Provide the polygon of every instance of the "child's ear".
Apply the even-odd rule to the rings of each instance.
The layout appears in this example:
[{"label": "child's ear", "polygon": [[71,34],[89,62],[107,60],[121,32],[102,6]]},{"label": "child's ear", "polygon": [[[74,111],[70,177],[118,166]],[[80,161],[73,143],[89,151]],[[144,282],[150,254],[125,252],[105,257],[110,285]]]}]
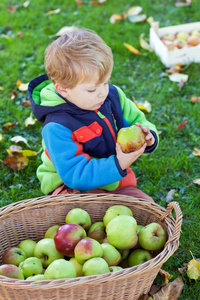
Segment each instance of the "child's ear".
[{"label": "child's ear", "polygon": [[55,87],[56,91],[64,97],[66,97],[68,95],[67,90],[68,89],[64,88],[60,85],[56,83],[55,82]]}]

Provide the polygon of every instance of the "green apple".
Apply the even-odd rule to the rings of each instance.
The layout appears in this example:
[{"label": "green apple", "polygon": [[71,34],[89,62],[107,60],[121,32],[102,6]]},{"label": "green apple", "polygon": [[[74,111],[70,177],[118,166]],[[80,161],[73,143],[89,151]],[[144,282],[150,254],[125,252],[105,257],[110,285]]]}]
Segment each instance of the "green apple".
[{"label": "green apple", "polygon": [[36,244],[36,242],[30,239],[26,239],[26,240],[21,241],[19,245],[18,246],[19,248],[25,252],[27,258],[30,257],[34,256],[34,251]]},{"label": "green apple", "polygon": [[45,233],[44,238],[52,238],[53,239],[56,234],[57,230],[60,226],[61,225],[54,225],[50,227],[50,229],[49,227]]},{"label": "green apple", "polygon": [[92,258],[86,261],[83,266],[83,275],[86,276],[94,275],[98,275],[106,273],[110,273],[109,267],[107,263],[103,258],[99,257],[94,257],[96,258]]},{"label": "green apple", "polygon": [[40,259],[44,268],[47,268],[54,260],[64,258],[64,255],[57,251],[56,247],[55,246],[54,239],[49,238],[46,238],[39,240],[35,247],[34,252],[34,256]]},{"label": "green apple", "polygon": [[76,224],[82,226],[86,231],[90,228],[91,224],[91,220],[90,216],[88,212],[80,208],[75,208],[73,209],[72,209],[67,213],[66,218],[65,220],[67,224]]},{"label": "green apple", "polygon": [[74,258],[76,257],[73,257],[68,260],[72,263],[73,263],[74,266],[76,270],[77,278],[79,276],[83,276],[82,267],[84,266],[82,264],[78,263],[76,259]]},{"label": "green apple", "polygon": [[95,222],[95,223],[91,225],[87,233],[87,236],[96,240],[100,243],[102,243],[104,238],[106,238],[105,226],[103,222]]},{"label": "green apple", "polygon": [[111,272],[117,272],[115,271],[123,270],[123,268],[119,266],[110,266],[109,269]]},{"label": "green apple", "polygon": [[53,279],[70,278],[75,278],[76,276],[76,270],[73,264],[73,263],[70,262],[64,259],[56,259],[58,260],[54,260],[47,268],[44,273],[44,279]]},{"label": "green apple", "polygon": [[20,263],[19,267],[23,272],[25,278],[29,278],[27,277],[37,275],[39,274],[42,274],[44,272],[42,263],[40,259],[36,257],[30,257]]},{"label": "green apple", "polygon": [[198,29],[196,29],[192,31],[191,35],[199,36],[200,38],[200,28]]},{"label": "green apple", "polygon": [[12,247],[8,249],[3,253],[2,260],[3,264],[12,264],[18,266],[19,266],[19,264],[27,258],[25,252],[21,249],[17,247]]},{"label": "green apple", "polygon": [[129,249],[133,248],[137,243],[138,239],[137,232],[137,223],[134,217],[126,215],[119,215],[111,220],[106,227],[107,237],[109,243],[115,247],[120,250]]},{"label": "green apple", "polygon": [[163,247],[166,242],[167,238],[167,235],[165,231],[162,226],[158,223],[157,223],[154,222],[147,225],[139,231],[138,238],[140,246],[145,249],[151,251],[159,250]]},{"label": "green apple", "polygon": [[131,253],[128,258],[128,266],[130,267],[141,264],[151,259],[152,257],[153,259],[152,253],[151,255],[150,251],[143,249],[137,249],[132,252]]},{"label": "green apple", "polygon": [[81,264],[84,264],[86,260],[87,260],[94,257],[102,257],[103,253],[103,250],[100,243],[97,241],[93,239],[89,238],[85,238],[81,240],[80,240],[76,246],[75,247],[74,251],[76,260]]},{"label": "green apple", "polygon": [[117,141],[120,145],[123,153],[128,153],[139,150],[145,142],[145,135],[141,128],[140,127],[136,125],[132,125],[132,126],[121,128],[118,133],[117,137]]},{"label": "green apple", "polygon": [[19,279],[24,280],[24,276],[22,271],[15,265],[11,264],[4,264],[0,266],[0,275],[5,276],[11,278]]},{"label": "green apple", "polygon": [[175,35],[171,33],[168,33],[162,36],[163,41],[164,40],[173,41],[175,40]]},{"label": "green apple", "polygon": [[[140,225],[137,225],[137,235],[138,237],[139,231],[145,226]],[[138,239],[137,243],[132,250],[135,249],[133,250],[140,248],[139,240]]]},{"label": "green apple", "polygon": [[128,268],[129,267],[128,262],[128,257],[126,258],[120,262],[119,266],[123,268]]},{"label": "green apple", "polygon": [[122,261],[127,258],[130,253],[130,249],[123,249],[125,250],[121,250],[119,251],[121,255],[121,261]]},{"label": "green apple", "polygon": [[103,222],[106,227],[108,223],[115,217],[121,215],[126,215],[133,216],[133,214],[131,210],[131,209],[126,206],[122,205],[116,205],[112,206],[107,209],[103,218]]},{"label": "green apple", "polygon": [[109,266],[113,266],[118,265],[121,259],[121,255],[119,251],[112,245],[108,243],[104,243],[102,244],[101,245],[101,246],[103,250],[103,254],[102,258],[105,259]]},{"label": "green apple", "polygon": [[175,47],[179,48],[177,49],[181,49],[186,46],[187,46],[187,41],[182,39],[175,39],[174,42]]},{"label": "green apple", "polygon": [[29,281],[30,280],[35,280],[33,281],[38,280],[44,280],[44,274],[37,274],[39,275],[30,276],[27,278],[25,279]]},{"label": "green apple", "polygon": [[178,32],[176,35],[176,39],[182,39],[186,41],[187,41],[187,40],[189,36],[190,35],[186,32],[182,31],[183,32]]}]

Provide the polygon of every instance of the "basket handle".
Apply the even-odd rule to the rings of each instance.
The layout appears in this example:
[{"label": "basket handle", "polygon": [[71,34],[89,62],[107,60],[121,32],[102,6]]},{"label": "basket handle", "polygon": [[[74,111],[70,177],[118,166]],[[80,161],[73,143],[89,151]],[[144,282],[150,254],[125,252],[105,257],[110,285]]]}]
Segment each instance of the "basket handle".
[{"label": "basket handle", "polygon": [[183,216],[179,205],[177,202],[170,202],[167,207],[166,210],[165,214],[163,215],[161,220],[162,220],[171,215],[173,209],[175,210],[176,216],[175,224],[173,234],[171,238],[167,241],[165,245],[167,245],[169,243],[173,243],[175,240],[177,243],[177,239],[179,242],[179,239],[181,231],[182,220]]}]

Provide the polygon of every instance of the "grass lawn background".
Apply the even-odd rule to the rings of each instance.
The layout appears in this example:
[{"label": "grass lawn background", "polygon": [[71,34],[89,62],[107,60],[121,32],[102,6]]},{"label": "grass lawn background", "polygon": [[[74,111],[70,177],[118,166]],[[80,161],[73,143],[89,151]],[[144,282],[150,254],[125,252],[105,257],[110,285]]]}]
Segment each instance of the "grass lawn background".
[{"label": "grass lawn background", "polygon": [[[27,92],[19,92],[15,84],[19,78],[23,84],[44,73],[44,51],[48,44],[55,39],[55,34],[64,26],[70,26],[74,25],[89,28],[97,32],[112,49],[115,61],[111,82],[121,87],[129,98],[135,97],[137,101],[150,101],[153,110],[147,114],[147,118],[156,125],[158,130],[161,131],[159,148],[150,155],[143,155],[133,164],[133,169],[139,179],[137,187],[152,196],[157,204],[166,207],[165,197],[171,189],[175,189],[175,195],[173,200],[179,202],[183,215],[183,224],[179,250],[163,265],[163,269],[173,275],[173,280],[180,275],[177,269],[182,267],[184,262],[191,260],[191,251],[196,258],[200,258],[200,242],[199,238],[200,226],[200,185],[191,184],[194,179],[200,178],[200,159],[192,154],[194,148],[200,148],[200,120],[199,115],[200,103],[190,103],[191,96],[200,96],[200,64],[192,64],[182,73],[189,74],[189,81],[180,89],[177,83],[170,81],[167,76],[161,76],[166,69],[155,54],[140,48],[139,41],[139,35],[143,32],[148,41],[150,25],[146,22],[140,23],[131,23],[128,19],[112,24],[109,20],[112,14],[121,14],[133,6],[142,5],[143,11],[148,17],[152,16],[155,21],[159,21],[161,27],[199,21],[199,0],[193,0],[190,6],[182,7],[175,7],[175,1],[142,0],[142,1],[108,0],[100,6],[94,6],[83,0],[83,7],[78,7],[74,0],[31,1],[27,7],[19,7],[13,14],[6,9],[10,5],[21,6],[24,2],[2,0],[0,5],[0,134],[4,134],[4,140],[0,144],[0,158],[2,163],[7,156],[6,150],[14,143],[9,140],[13,137],[19,135],[26,138],[32,150],[39,152],[41,147],[41,125],[38,121],[32,126],[25,127],[25,119],[30,116],[31,108],[22,106],[21,103],[27,99]],[[41,196],[40,186],[35,174],[37,166],[41,163],[40,154],[35,157],[30,157],[28,168],[14,173],[11,168],[0,167],[1,180],[0,185],[0,207],[22,200]],[[200,284],[182,275],[185,285],[179,299],[190,300],[200,299]],[[131,53],[124,47],[123,43],[129,43],[146,55],[137,56]],[[17,125],[6,131],[2,131],[2,126],[9,121]],[[178,124],[186,120],[188,121],[182,130],[177,130]],[[50,15],[46,12],[61,8],[60,13]],[[18,93],[15,99],[11,101],[11,95],[14,90]],[[16,35],[20,32],[24,34],[20,37]],[[27,148],[24,144],[20,144],[23,148]]]}]

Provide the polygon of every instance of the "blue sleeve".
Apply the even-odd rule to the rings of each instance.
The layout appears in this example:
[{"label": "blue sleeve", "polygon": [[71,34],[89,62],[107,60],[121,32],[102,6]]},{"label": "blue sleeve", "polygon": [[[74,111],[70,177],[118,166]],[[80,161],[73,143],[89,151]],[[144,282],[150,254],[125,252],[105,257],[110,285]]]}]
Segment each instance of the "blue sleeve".
[{"label": "blue sleeve", "polygon": [[70,130],[62,125],[55,123],[48,123],[43,129],[42,134],[45,145],[48,153],[50,157],[55,169],[58,174],[63,182],[69,187],[74,189],[85,190],[91,190],[117,181],[121,179],[126,175],[123,171],[119,169],[115,155],[111,155],[110,157],[97,159],[89,157],[88,155],[82,152],[78,149],[78,145],[72,140],[72,134]]}]

